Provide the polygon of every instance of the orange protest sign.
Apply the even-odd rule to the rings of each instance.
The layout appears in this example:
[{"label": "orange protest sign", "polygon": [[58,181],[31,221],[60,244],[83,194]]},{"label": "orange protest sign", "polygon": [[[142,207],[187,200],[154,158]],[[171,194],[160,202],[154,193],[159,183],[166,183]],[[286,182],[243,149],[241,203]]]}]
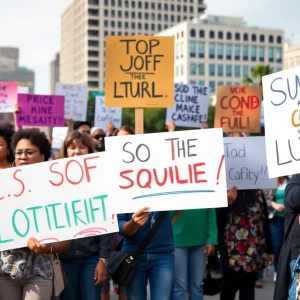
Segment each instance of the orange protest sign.
[{"label": "orange protest sign", "polygon": [[262,88],[259,86],[219,86],[217,90],[217,101],[216,105],[214,127],[217,128],[222,127],[224,132],[233,132],[237,133],[239,132],[260,133],[260,114],[261,106]]},{"label": "orange protest sign", "polygon": [[132,107],[136,108],[157,107],[173,107],[174,103],[174,37],[126,36],[123,37],[117,36],[106,37],[106,58],[105,105],[108,107]]}]

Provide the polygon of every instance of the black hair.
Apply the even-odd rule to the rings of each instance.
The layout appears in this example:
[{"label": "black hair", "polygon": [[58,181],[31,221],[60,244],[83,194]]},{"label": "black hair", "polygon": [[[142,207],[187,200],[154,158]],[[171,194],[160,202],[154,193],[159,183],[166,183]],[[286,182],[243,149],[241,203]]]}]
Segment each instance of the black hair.
[{"label": "black hair", "polygon": [[29,140],[31,143],[37,147],[42,155],[44,155],[44,161],[48,161],[51,156],[51,145],[45,133],[40,131],[38,128],[29,128],[25,129],[21,129],[14,133],[13,138],[12,136],[11,148],[15,151],[17,145],[20,140],[25,139]]},{"label": "black hair", "polygon": [[238,194],[237,199],[235,202],[232,206],[233,211],[237,214],[239,215],[245,213],[247,213],[249,209],[250,208],[254,206],[258,199],[259,195],[264,198],[264,197],[263,193],[259,190],[238,190]]},{"label": "black hair", "polygon": [[91,128],[92,128],[92,124],[90,122],[86,121],[76,121],[73,125],[73,130],[78,130],[81,126],[86,125],[90,127]]},{"label": "black hair", "polygon": [[15,132],[14,128],[12,125],[8,124],[1,124],[0,127],[0,136],[2,136],[5,140],[7,144],[8,151],[8,155],[7,158],[8,162],[12,163],[14,161],[14,157],[13,152],[11,147],[11,143],[12,137]]}]

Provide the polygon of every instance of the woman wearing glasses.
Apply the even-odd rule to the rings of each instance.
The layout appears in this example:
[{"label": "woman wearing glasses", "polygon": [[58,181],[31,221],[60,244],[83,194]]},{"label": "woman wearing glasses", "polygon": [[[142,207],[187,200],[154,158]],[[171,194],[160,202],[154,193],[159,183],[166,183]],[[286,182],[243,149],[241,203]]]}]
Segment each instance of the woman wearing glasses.
[{"label": "woman wearing glasses", "polygon": [[[34,238],[30,238],[28,242],[28,247],[24,248],[2,251],[0,251],[0,299],[21,300],[51,300],[53,289],[53,270],[49,255],[51,253],[58,253],[69,249],[69,241],[66,241],[44,245]],[[51,154],[51,147],[45,134],[38,129],[33,128],[29,129],[21,129],[13,135],[12,141],[11,145],[15,156],[14,166],[21,167],[24,165],[28,165],[43,162],[48,160]],[[31,261],[30,265],[27,264],[30,259]]]}]

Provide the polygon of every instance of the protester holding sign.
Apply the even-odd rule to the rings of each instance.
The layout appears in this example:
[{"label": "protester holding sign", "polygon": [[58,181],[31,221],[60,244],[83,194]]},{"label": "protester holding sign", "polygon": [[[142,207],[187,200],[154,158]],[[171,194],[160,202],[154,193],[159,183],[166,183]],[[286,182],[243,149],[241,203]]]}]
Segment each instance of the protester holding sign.
[{"label": "protester holding sign", "polygon": [[257,273],[273,262],[271,237],[269,225],[267,203],[261,190],[237,190],[237,187],[233,187],[228,192],[228,207],[217,209],[217,218],[219,234],[219,245],[223,274],[223,282],[221,288],[220,300],[234,300],[237,291],[239,291],[239,300],[255,300],[255,285]]},{"label": "protester holding sign", "polygon": [[[30,238],[28,242],[28,248],[24,248],[2,251],[0,253],[1,262],[0,273],[0,299],[20,300],[41,299],[50,300],[53,292],[53,285],[54,271],[51,260],[51,255],[57,253],[67,250],[69,246],[69,241],[65,241],[56,243],[50,243],[46,245],[41,243],[36,238]],[[14,134],[12,141],[12,148],[14,152],[15,159],[14,166],[21,167],[28,165],[47,161],[51,155],[51,147],[45,134],[36,129],[22,129]]]},{"label": "protester holding sign", "polygon": [[9,168],[12,166],[12,162],[14,161],[13,151],[11,149],[10,145],[11,139],[14,133],[14,130],[12,126],[8,124],[4,125],[0,125],[0,169],[4,169]]},{"label": "protester holding sign", "polygon": [[[61,296],[61,300],[99,300],[101,293],[101,284],[106,278],[106,273],[105,262],[111,250],[111,235],[107,235],[96,236],[72,240],[70,249],[67,251],[61,254],[61,260],[68,279],[68,283]],[[87,134],[77,131],[73,131],[67,135],[62,150],[61,156],[62,158],[79,156],[94,153],[94,147],[91,140]]]}]

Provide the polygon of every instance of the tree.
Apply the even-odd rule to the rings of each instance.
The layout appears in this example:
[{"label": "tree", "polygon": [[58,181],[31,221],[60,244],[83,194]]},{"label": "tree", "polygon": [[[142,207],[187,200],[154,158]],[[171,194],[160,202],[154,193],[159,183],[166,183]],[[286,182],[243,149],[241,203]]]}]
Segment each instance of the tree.
[{"label": "tree", "polygon": [[243,80],[243,83],[250,85],[262,85],[262,77],[273,73],[273,69],[268,65],[267,65],[260,64],[256,66],[251,68],[250,73],[251,73],[251,77],[246,76]]}]

